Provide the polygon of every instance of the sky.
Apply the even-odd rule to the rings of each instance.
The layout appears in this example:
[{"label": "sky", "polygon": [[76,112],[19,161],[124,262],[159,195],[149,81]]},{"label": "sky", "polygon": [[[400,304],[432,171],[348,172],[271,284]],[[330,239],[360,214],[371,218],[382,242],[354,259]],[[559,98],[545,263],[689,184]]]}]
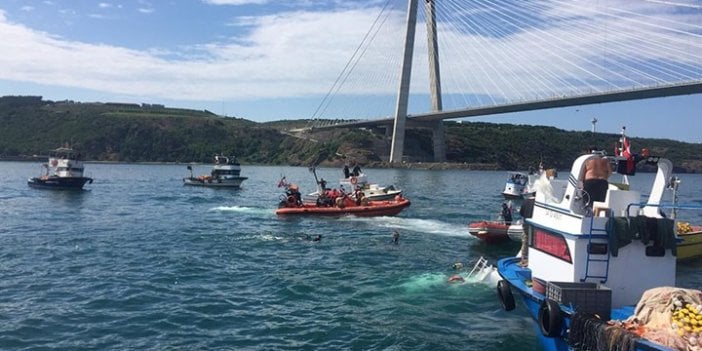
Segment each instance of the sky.
[{"label": "sky", "polygon": [[[385,4],[387,0],[301,0],[297,1],[275,0],[123,0],[101,1],[73,0],[0,0],[0,95],[40,95],[49,100],[71,100],[83,102],[123,102],[163,104],[167,106],[205,110],[260,122],[285,119],[312,118]],[[702,95],[693,95],[563,108],[472,118],[468,121],[555,126],[567,130],[592,130],[591,119],[597,118],[597,131],[616,133],[625,125],[630,136],[665,138],[702,144]],[[678,0],[675,9],[686,16],[702,16],[702,8],[695,0]],[[393,81],[388,86],[372,83],[359,87],[377,95],[394,97],[397,83]],[[390,31],[401,32],[404,19],[401,5],[387,21]],[[409,113],[426,113],[428,101],[411,105]],[[348,99],[348,103],[370,107],[373,98]],[[393,49],[393,54],[381,53],[379,57],[392,57],[395,61],[400,51]],[[668,1],[648,0],[648,4]]]}]

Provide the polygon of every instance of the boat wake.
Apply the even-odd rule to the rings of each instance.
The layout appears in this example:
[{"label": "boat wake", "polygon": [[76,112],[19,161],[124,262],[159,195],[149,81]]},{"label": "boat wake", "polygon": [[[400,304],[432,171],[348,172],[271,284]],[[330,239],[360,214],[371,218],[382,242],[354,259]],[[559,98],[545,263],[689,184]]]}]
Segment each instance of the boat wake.
[{"label": "boat wake", "polygon": [[270,208],[247,207],[243,206],[216,206],[218,207],[211,208],[210,211],[217,212],[231,212],[252,215],[270,217],[274,215]]},{"label": "boat wake", "polygon": [[444,236],[459,237],[470,237],[466,228],[463,224],[450,223],[442,221],[413,218],[393,217],[349,217],[344,217],[344,220],[361,222],[383,228],[401,229],[430,234],[435,234]]}]

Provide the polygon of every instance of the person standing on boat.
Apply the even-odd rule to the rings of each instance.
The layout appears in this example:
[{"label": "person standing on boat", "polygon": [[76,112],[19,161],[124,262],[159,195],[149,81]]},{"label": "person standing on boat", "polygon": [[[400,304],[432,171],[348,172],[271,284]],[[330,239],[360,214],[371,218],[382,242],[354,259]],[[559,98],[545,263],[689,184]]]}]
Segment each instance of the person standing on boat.
[{"label": "person standing on boat", "polygon": [[501,217],[502,215],[505,224],[509,226],[510,224],[511,226],[512,218],[512,213],[511,208],[506,204],[508,203],[503,203],[502,206]]},{"label": "person standing on boat", "polygon": [[522,219],[522,223],[523,231],[521,237],[521,242],[520,255],[521,259],[520,264],[525,267],[528,263],[528,244],[529,240],[528,235],[530,225],[527,223],[527,219],[532,217],[535,199],[532,195],[531,197],[526,198],[520,207],[519,212]]},{"label": "person standing on boat", "polygon": [[[608,179],[612,172],[609,161],[601,155],[593,158],[591,158],[585,162],[585,172],[583,184],[583,190],[588,194],[589,198],[588,207],[592,208],[594,200],[602,202],[606,200],[606,195],[609,184]],[[591,147],[591,153],[598,153],[597,148]]]},{"label": "person standing on boat", "polygon": [[350,176],[350,171],[348,165],[349,164],[345,164],[343,170],[345,180],[346,178],[347,180]]},{"label": "person standing on boat", "polygon": [[353,176],[358,177],[362,172],[360,166],[356,163],[355,163],[353,168],[352,173]]}]

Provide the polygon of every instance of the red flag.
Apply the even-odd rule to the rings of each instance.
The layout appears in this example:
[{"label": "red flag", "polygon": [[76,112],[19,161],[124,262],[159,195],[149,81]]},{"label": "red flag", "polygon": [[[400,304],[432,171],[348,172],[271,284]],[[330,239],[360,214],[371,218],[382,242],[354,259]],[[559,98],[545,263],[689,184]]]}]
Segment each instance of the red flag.
[{"label": "red flag", "polygon": [[630,144],[628,138],[624,137],[621,139],[623,140],[622,145],[622,152],[621,156],[626,157],[627,161],[626,167],[627,169],[627,173],[630,173],[634,171],[635,167],[633,154],[631,153]]}]

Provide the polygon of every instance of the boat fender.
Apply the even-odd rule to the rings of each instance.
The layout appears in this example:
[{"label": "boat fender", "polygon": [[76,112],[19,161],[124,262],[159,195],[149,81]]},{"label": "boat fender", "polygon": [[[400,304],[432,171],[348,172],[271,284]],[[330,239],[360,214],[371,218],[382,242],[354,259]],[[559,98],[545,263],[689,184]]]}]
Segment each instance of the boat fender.
[{"label": "boat fender", "polygon": [[353,176],[350,179],[351,184],[356,185],[358,181],[357,177]]},{"label": "boat fender", "polygon": [[497,288],[498,296],[500,300],[502,306],[505,311],[512,311],[515,307],[515,300],[511,290],[511,284],[505,280],[500,280],[497,284]]},{"label": "boat fender", "polygon": [[559,305],[556,301],[546,298],[541,304],[539,308],[537,321],[543,335],[547,337],[556,337],[562,334],[563,319]]}]

